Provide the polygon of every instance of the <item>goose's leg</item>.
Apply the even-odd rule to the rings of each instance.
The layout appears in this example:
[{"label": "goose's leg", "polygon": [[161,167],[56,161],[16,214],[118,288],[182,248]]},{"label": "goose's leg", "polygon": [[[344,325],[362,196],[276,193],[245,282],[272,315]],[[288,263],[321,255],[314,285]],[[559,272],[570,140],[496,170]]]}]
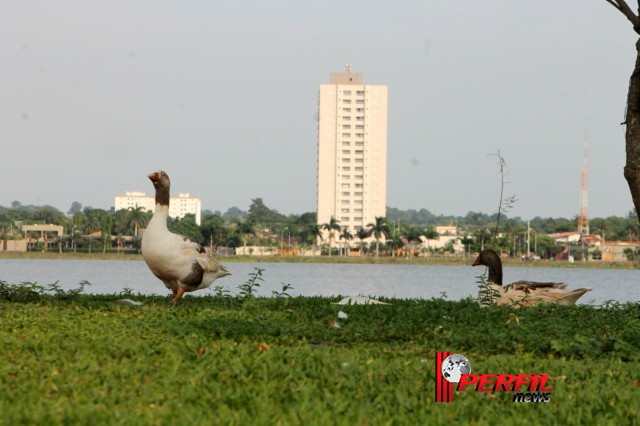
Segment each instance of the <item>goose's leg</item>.
[{"label": "goose's leg", "polygon": [[185,291],[181,288],[180,288],[175,292],[174,293],[174,297],[171,302],[175,304],[178,300],[179,299],[181,298]]}]

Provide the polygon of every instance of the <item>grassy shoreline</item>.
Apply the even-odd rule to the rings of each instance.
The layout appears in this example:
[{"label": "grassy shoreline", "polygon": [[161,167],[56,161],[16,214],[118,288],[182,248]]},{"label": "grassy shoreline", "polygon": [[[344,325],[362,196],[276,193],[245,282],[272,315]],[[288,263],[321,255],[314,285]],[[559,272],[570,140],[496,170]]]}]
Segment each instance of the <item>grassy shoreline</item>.
[{"label": "grassy shoreline", "polygon": [[[530,309],[480,308],[474,301],[416,300],[385,299],[390,305],[360,306],[333,305],[337,298],[304,297],[239,299],[208,296],[188,299],[174,307],[165,298],[136,295],[79,295],[64,299],[50,297],[31,303],[0,302],[0,341],[6,350],[0,356],[0,386],[8,391],[0,395],[0,424],[286,424],[496,424],[530,424],[532,417],[538,424],[634,424],[640,416],[640,406],[636,403],[640,385],[640,304],[597,307],[544,306]],[[453,351],[469,358],[474,373],[548,374],[552,391],[550,404],[513,404],[511,393],[471,392],[457,393],[453,403],[441,404],[434,401],[435,351]],[[115,302],[122,296],[144,303],[138,307],[125,306]],[[338,319],[339,311],[349,314],[347,319]],[[340,328],[329,326],[339,320]]]},{"label": "grassy shoreline", "polygon": [[[451,257],[439,256],[410,258],[398,257],[376,257],[312,256],[257,256],[244,255],[240,256],[225,256],[218,258],[222,262],[237,262],[260,263],[268,262],[281,263],[310,263],[387,264],[410,265],[453,265],[468,266],[473,260],[469,257]],[[32,252],[11,252],[5,251],[0,253],[0,259],[37,259],[60,260],[142,260],[142,256],[138,254],[108,253],[84,253]],[[569,263],[565,261],[551,261],[547,260],[525,261],[514,259],[504,259],[502,263],[506,266],[531,267],[585,268],[594,269],[635,269],[640,267],[640,262],[605,262],[597,261]]]}]

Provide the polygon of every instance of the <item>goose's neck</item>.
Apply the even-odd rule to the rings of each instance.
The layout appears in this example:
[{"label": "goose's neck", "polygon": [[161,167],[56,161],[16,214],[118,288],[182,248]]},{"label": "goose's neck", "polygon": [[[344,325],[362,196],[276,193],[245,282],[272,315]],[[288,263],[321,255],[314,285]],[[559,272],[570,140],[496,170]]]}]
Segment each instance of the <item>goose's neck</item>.
[{"label": "goose's neck", "polygon": [[155,200],[156,204],[156,209],[158,205],[166,206],[168,210],[168,208],[170,200],[170,193],[169,189],[162,186],[156,188]]},{"label": "goose's neck", "polygon": [[169,209],[169,205],[156,204],[154,213],[148,227],[156,226],[161,227],[167,228],[167,222]]},{"label": "goose's neck", "polygon": [[494,262],[490,265],[488,265],[489,274],[488,281],[502,286],[503,282],[503,278],[502,267],[501,263],[499,262]]}]

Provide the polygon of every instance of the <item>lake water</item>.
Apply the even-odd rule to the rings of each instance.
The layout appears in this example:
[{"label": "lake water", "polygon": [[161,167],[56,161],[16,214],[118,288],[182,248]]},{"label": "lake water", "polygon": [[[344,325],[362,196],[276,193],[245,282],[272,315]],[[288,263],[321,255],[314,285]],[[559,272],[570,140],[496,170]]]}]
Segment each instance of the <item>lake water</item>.
[{"label": "lake water", "polygon": [[[292,295],[315,296],[360,295],[418,299],[428,299],[446,294],[447,300],[458,300],[477,293],[476,277],[486,272],[484,267],[457,266],[338,264],[258,263],[223,262],[232,275],[216,281],[213,286],[222,285],[235,294],[256,267],[264,269],[263,276],[264,280],[257,292],[257,296],[270,296],[272,290],[281,291],[283,283],[291,284],[294,288],[287,292]],[[120,293],[126,288],[132,289],[134,293],[167,295],[168,291],[161,282],[152,275],[143,261],[75,260],[0,260],[0,279],[9,283],[36,282],[42,285],[57,282],[64,289],[76,288],[81,280],[86,280],[92,284],[84,292],[96,294],[107,294]],[[635,270],[504,267],[505,283],[523,279],[538,281],[559,281],[567,283],[570,288],[586,287],[594,289],[579,300],[583,304],[600,304],[609,300],[624,302],[640,300],[640,272]],[[212,288],[189,295],[213,294]]]}]

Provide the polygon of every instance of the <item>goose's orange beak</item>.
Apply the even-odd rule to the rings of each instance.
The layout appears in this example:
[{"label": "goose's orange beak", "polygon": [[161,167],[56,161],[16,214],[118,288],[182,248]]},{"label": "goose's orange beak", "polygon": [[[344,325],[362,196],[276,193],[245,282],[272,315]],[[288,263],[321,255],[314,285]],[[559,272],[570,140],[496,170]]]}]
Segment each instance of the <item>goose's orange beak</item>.
[{"label": "goose's orange beak", "polygon": [[152,182],[157,182],[159,181],[161,176],[160,172],[156,172],[149,174],[148,177]]}]

